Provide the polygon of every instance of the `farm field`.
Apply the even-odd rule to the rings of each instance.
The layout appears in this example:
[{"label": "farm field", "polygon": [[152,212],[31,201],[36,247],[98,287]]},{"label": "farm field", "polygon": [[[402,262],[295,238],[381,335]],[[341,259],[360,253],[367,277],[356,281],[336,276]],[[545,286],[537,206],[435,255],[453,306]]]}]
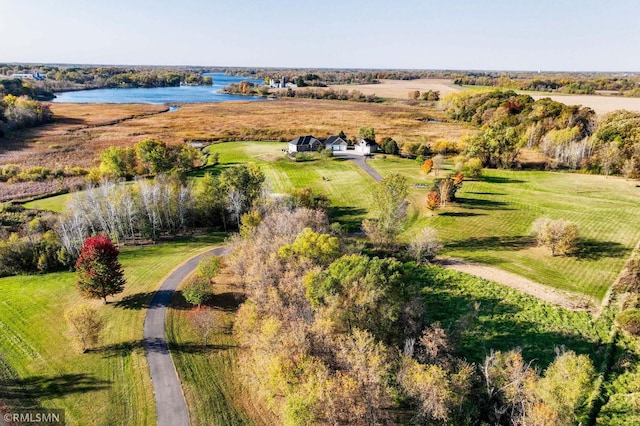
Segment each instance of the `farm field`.
[{"label": "farm field", "polygon": [[[427,226],[436,228],[445,245],[444,254],[488,264],[556,288],[586,295],[600,301],[619,273],[628,255],[640,239],[640,211],[637,207],[640,191],[635,182],[619,178],[577,174],[533,171],[485,170],[481,179],[465,181],[457,196],[457,202],[433,213],[426,209],[425,200],[428,189],[412,188],[411,195],[413,210],[405,236],[407,240],[417,229]],[[577,253],[571,256],[550,256],[547,250],[535,246],[530,230],[533,221],[542,216],[573,221],[579,225],[582,241]],[[434,175],[423,176],[414,161],[388,157],[384,160],[377,156],[368,163],[383,176],[393,173],[404,174],[412,182],[430,183]]]},{"label": "farm field", "polygon": [[335,90],[357,90],[366,95],[376,95],[383,98],[403,99],[404,100],[408,99],[408,94],[418,89],[421,93],[430,90],[440,92],[441,97],[451,93],[458,92],[462,90],[459,86],[455,86],[452,80],[440,79],[426,79],[404,80],[393,80],[381,79],[379,83],[375,84],[347,85],[334,85],[329,87]]},{"label": "farm field", "polygon": [[[68,424],[153,424],[156,420],[154,398],[142,341],[143,320],[146,306],[161,279],[181,262],[214,245],[222,242],[223,234],[205,237],[187,238],[155,245],[123,248],[120,256],[127,281],[125,292],[115,298],[107,305],[82,300],[75,289],[75,274],[69,272],[0,278],[0,329],[4,337],[0,342],[0,379],[0,398],[17,407],[34,403],[44,407],[65,408]],[[65,309],[80,303],[90,303],[97,308],[105,323],[102,341],[97,348],[85,354],[76,349],[63,316]]]}]

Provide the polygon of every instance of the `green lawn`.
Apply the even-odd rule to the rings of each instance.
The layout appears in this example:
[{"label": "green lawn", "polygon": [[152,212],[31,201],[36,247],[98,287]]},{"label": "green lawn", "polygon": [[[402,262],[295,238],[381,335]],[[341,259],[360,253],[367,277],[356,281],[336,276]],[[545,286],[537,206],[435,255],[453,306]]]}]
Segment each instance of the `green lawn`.
[{"label": "green lawn", "polygon": [[370,200],[370,196],[375,184],[374,180],[353,163],[339,158],[325,159],[303,162],[296,162],[286,159],[282,151],[288,145],[277,142],[229,142],[209,146],[210,152],[219,152],[221,167],[242,163],[252,163],[260,165],[266,176],[266,182],[271,191],[277,193],[285,192],[293,188],[311,187],[315,190],[328,196],[331,202],[333,218],[347,225],[350,230],[358,230],[362,219],[366,216]]},{"label": "green lawn", "polygon": [[[404,239],[408,239],[420,228],[427,226],[436,228],[445,244],[445,254],[489,264],[550,286],[587,295],[600,301],[621,270],[627,257],[640,238],[640,191],[635,182],[619,178],[579,174],[536,171],[485,170],[482,179],[466,181],[457,195],[458,201],[434,213],[427,211],[424,203],[428,189],[412,188],[411,195],[413,206]],[[535,247],[530,231],[533,220],[542,216],[573,221],[579,225],[581,238],[579,250],[575,255],[551,257],[546,249]],[[400,172],[413,182],[431,182],[434,175],[422,176],[415,161],[395,158],[380,159],[379,155],[370,164],[383,176]]]},{"label": "green lawn", "polygon": [[163,277],[185,260],[213,245],[222,243],[223,235],[189,238],[143,247],[126,247],[122,249],[121,258],[127,280],[126,291],[106,306],[96,301],[89,302],[97,307],[106,324],[101,344],[97,349],[86,354],[80,354],[70,336],[63,312],[77,303],[87,303],[78,296],[74,283],[75,275],[69,272],[0,278],[0,378],[8,379],[0,383],[0,400],[6,400],[11,405],[24,405],[34,402],[45,407],[64,408],[69,424],[156,424],[154,397],[142,342],[143,324],[146,306]]},{"label": "green lawn", "polygon": [[71,200],[72,194],[70,193],[54,196],[48,197],[33,201],[24,204],[24,207],[31,209],[48,210],[53,212],[60,213],[64,210],[67,204]]}]

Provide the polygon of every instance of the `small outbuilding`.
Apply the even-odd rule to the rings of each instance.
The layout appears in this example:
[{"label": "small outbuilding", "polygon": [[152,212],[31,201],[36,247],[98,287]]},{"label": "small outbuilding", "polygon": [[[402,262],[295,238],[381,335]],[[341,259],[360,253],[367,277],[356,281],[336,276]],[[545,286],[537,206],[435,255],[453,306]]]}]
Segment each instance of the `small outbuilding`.
[{"label": "small outbuilding", "polygon": [[378,144],[374,141],[368,138],[364,138],[359,141],[355,146],[355,152],[362,155],[368,155],[376,152],[378,148]]},{"label": "small outbuilding", "polygon": [[317,151],[321,144],[320,140],[310,135],[300,136],[292,140],[288,144],[289,152],[306,152]]},{"label": "small outbuilding", "polygon": [[324,140],[325,149],[335,151],[347,151],[347,143],[344,139],[339,136],[331,136]]}]

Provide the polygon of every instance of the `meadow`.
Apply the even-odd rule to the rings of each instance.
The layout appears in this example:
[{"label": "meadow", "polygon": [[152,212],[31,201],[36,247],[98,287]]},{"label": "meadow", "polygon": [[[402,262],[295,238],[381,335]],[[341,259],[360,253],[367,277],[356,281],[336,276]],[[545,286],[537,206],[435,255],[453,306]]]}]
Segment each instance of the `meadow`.
[{"label": "meadow", "polygon": [[[427,210],[425,201],[428,188],[413,188],[410,193],[412,205],[404,239],[408,240],[416,230],[426,226],[436,228],[445,245],[444,254],[495,266],[552,287],[586,295],[600,302],[619,274],[626,259],[640,238],[640,212],[636,206],[640,191],[635,182],[620,178],[558,172],[493,170],[485,169],[482,178],[475,180],[466,180],[457,194],[457,201],[435,212]],[[579,225],[581,238],[577,252],[569,256],[550,256],[547,250],[536,246],[531,234],[531,225],[535,219],[542,216],[573,221]],[[394,172],[406,176],[411,183],[424,183],[429,185],[435,176],[433,172],[429,176],[421,175],[418,165],[413,161],[387,156],[378,156],[368,163],[384,177]],[[440,177],[445,176],[449,171],[441,171]]]},{"label": "meadow", "polygon": [[[223,241],[223,235],[183,238],[153,245],[122,248],[120,257],[127,282],[125,292],[110,300],[108,306],[98,301],[86,301],[81,299],[75,287],[75,273],[69,272],[0,278],[0,332],[4,338],[0,340],[0,399],[14,407],[33,405],[65,409],[68,424],[152,424],[156,422],[154,398],[142,341],[143,323],[147,305],[160,282],[171,270],[185,260]],[[83,355],[75,345],[64,317],[65,310],[79,303],[88,303],[96,307],[105,323],[101,344]],[[187,346],[176,350],[188,351],[193,349]]]}]

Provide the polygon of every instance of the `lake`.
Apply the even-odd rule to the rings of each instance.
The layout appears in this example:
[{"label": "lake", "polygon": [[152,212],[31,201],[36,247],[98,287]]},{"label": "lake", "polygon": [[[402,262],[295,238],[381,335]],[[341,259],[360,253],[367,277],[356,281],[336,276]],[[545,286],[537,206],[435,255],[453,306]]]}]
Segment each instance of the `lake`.
[{"label": "lake", "polygon": [[249,79],[245,77],[231,76],[220,73],[205,73],[204,76],[211,76],[214,84],[210,86],[189,86],[146,88],[112,88],[65,92],[57,93],[53,102],[68,103],[146,103],[150,104],[219,102],[239,100],[264,100],[263,98],[224,94],[219,92],[227,85],[244,81],[250,81],[255,83],[262,84],[264,80]]}]

